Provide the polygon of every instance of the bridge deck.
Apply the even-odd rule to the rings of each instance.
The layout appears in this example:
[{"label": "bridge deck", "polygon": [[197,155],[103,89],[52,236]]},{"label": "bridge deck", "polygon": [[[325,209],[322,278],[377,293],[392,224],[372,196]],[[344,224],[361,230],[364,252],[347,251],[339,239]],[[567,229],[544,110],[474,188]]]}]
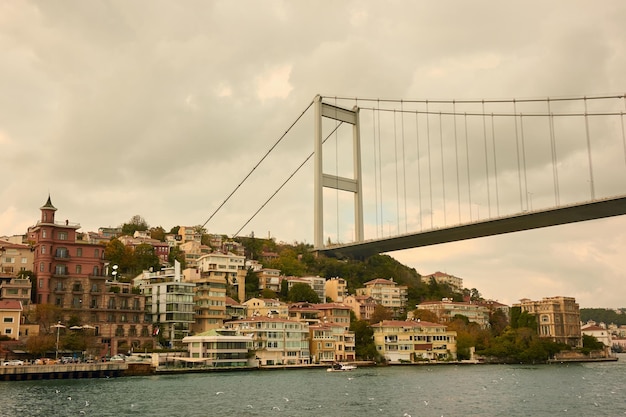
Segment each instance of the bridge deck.
[{"label": "bridge deck", "polygon": [[580,203],[543,210],[538,210],[450,227],[430,230],[391,237],[328,247],[314,250],[325,255],[340,257],[363,258],[376,254],[470,239],[553,226],[617,216],[626,214],[626,196],[620,196],[590,202]]}]

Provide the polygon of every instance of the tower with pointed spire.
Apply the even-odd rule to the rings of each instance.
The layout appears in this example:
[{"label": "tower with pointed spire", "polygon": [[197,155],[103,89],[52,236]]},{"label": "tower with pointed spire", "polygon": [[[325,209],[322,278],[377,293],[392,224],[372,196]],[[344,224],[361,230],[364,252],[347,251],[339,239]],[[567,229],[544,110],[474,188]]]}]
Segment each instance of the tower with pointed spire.
[{"label": "tower with pointed spire", "polygon": [[152,342],[150,325],[144,318],[145,301],[143,296],[133,291],[130,283],[110,282],[108,278],[104,256],[105,244],[90,243],[79,238],[78,230],[81,226],[67,220],[60,222],[55,220],[56,209],[49,195],[46,203],[40,208],[41,214],[40,220],[28,229],[28,240],[33,244],[36,304],[53,304],[61,310],[61,321],[66,322],[73,317],[78,317],[81,323],[93,326],[97,342],[101,349],[100,355],[108,354],[113,355],[120,351],[126,352],[132,346],[138,347]]}]

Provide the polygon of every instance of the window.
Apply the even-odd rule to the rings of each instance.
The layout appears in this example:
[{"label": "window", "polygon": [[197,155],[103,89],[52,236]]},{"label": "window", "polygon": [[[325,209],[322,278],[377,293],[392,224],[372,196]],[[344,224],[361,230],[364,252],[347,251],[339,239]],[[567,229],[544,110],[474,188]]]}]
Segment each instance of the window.
[{"label": "window", "polygon": [[82,257],[82,248],[77,248],[77,257]]},{"label": "window", "polygon": [[76,265],[76,272],[77,274],[81,274],[82,272],[82,266],[80,265]]},{"label": "window", "polygon": [[[42,263],[41,261],[40,266],[39,268],[40,272],[44,272],[45,268],[43,261]],[[42,282],[41,280],[40,282]],[[40,287],[41,289],[41,286]]]},{"label": "window", "polygon": [[13,323],[14,321],[13,317],[4,317],[3,320],[4,323]]},{"label": "window", "polygon": [[10,328],[5,328],[4,334],[8,335],[12,334],[12,329]]},{"label": "window", "polygon": [[43,245],[41,247],[41,253],[44,254],[46,253],[46,247],[47,246]]},{"label": "window", "polygon": [[57,234],[57,238],[60,240],[67,240],[67,232],[63,231],[59,231]]},{"label": "window", "polygon": [[42,231],[42,238],[47,238],[47,231],[48,230],[44,229]]},{"label": "window", "polygon": [[97,258],[99,257],[99,249],[96,248],[94,254],[96,259]]}]

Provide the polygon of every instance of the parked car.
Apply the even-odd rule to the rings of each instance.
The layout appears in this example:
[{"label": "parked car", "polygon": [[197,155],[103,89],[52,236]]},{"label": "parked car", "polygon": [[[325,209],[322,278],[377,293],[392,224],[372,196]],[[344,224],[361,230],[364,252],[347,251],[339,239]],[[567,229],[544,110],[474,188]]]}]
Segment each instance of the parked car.
[{"label": "parked car", "polygon": [[10,361],[3,362],[3,366],[23,366],[24,364],[25,363],[21,360],[8,360]]},{"label": "parked car", "polygon": [[112,362],[123,362],[125,361],[125,357],[122,355],[115,355],[110,358],[111,363]]}]

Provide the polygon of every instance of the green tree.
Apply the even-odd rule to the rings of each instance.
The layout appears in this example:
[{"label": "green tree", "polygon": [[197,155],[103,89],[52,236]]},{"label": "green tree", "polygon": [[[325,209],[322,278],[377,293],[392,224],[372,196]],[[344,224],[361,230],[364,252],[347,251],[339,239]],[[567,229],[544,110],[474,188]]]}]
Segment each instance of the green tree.
[{"label": "green tree", "polygon": [[168,260],[169,264],[173,266],[176,260],[177,261],[181,264],[181,268],[183,271],[186,267],[186,263],[185,254],[183,250],[181,250],[179,246],[173,246],[168,254]]},{"label": "green tree", "polygon": [[259,293],[259,278],[257,273],[251,268],[249,268],[246,274],[245,281],[245,287],[246,299],[256,297]]},{"label": "green tree", "polygon": [[109,261],[111,265],[118,265],[120,273],[129,273],[133,268],[134,261],[132,248],[124,245],[119,239],[113,238],[106,244],[104,258]]},{"label": "green tree", "polygon": [[156,254],[153,246],[149,244],[144,243],[136,246],[133,252],[135,264],[135,272],[137,273],[151,268],[156,271],[160,270],[160,260]]},{"label": "green tree", "polygon": [[375,345],[373,335],[373,330],[367,321],[361,320],[357,320],[350,323],[350,330],[355,334],[355,354],[358,359],[365,360],[373,360],[380,361],[380,356]]},{"label": "green tree", "polygon": [[587,355],[592,351],[599,350],[603,350],[605,346],[603,343],[598,340],[595,336],[583,334],[582,337],[582,342],[583,348],[582,346],[581,352]]},{"label": "green tree", "polygon": [[51,304],[36,304],[33,309],[28,313],[30,322],[38,324],[44,333],[52,333],[53,328],[49,327],[52,325],[60,321],[62,316],[62,312],[61,308],[55,305]]},{"label": "green tree", "polygon": [[261,292],[261,298],[270,299],[277,299],[278,297],[275,291],[272,290],[268,288],[264,288]]},{"label": "green tree", "polygon": [[423,309],[417,309],[413,311],[413,318],[416,320],[424,321],[434,323],[439,323],[439,319],[437,315],[437,314],[432,311]]},{"label": "green tree", "polygon": [[281,282],[280,287],[280,291],[279,295],[282,300],[287,300],[289,297],[289,283],[287,279],[283,279]]},{"label": "green tree", "polygon": [[386,320],[391,320],[392,318],[392,312],[381,304],[377,304],[375,307],[373,312],[371,316],[370,322],[374,324]]},{"label": "green tree", "polygon": [[315,291],[306,283],[295,283],[289,291],[288,294],[288,300],[292,302],[300,302],[319,303],[320,301],[319,297]]},{"label": "green tree", "polygon": [[26,348],[31,355],[38,357],[44,356],[47,352],[55,350],[56,343],[56,339],[54,335],[50,334],[41,334],[34,336],[29,336],[26,344]]},{"label": "green tree", "polygon": [[145,219],[139,215],[135,215],[130,219],[128,223],[124,223],[121,227],[122,231],[122,234],[131,236],[134,235],[135,231],[147,231],[149,228],[149,226]]},{"label": "green tree", "polygon": [[501,309],[496,309],[492,311],[491,310],[489,318],[490,328],[493,336],[499,336],[509,324],[507,316]]},{"label": "green tree", "polygon": [[165,240],[166,233],[164,228],[160,226],[156,226],[158,227],[153,227],[149,229],[150,233],[150,237],[153,239],[160,240],[158,241],[164,242]]}]

